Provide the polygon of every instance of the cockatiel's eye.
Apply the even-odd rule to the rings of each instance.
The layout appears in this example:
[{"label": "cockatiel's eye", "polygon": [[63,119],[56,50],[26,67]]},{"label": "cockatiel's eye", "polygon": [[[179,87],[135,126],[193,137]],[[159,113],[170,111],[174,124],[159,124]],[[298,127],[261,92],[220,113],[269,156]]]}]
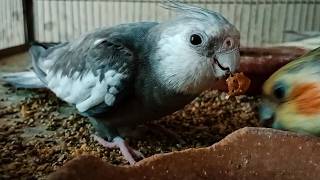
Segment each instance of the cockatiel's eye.
[{"label": "cockatiel's eye", "polygon": [[285,85],[281,83],[277,83],[273,88],[273,93],[274,97],[278,99],[278,100],[282,100],[285,96],[286,93],[286,89]]},{"label": "cockatiel's eye", "polygon": [[202,43],[202,39],[201,35],[197,34],[192,34],[190,37],[190,43],[193,45],[198,45]]}]

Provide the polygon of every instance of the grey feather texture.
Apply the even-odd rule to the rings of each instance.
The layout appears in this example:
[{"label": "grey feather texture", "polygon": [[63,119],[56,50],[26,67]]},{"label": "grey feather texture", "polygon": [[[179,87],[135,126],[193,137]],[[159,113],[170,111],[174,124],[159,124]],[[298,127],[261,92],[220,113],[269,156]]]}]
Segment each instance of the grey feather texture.
[{"label": "grey feather texture", "polygon": [[135,126],[156,119],[180,109],[205,90],[215,87],[215,82],[236,70],[239,64],[239,31],[219,13],[173,1],[167,1],[163,6],[182,14],[182,16],[163,23],[153,22],[143,22],[123,24],[112,27],[101,28],[85,34],[75,40],[47,47],[35,46],[31,48],[35,73],[42,83],[46,87],[56,94],[61,99],[76,106],[82,115],[89,117],[98,133],[101,137],[110,141],[121,135],[120,130]]},{"label": "grey feather texture", "polygon": [[43,88],[47,86],[39,79],[35,73],[31,71],[26,71],[28,72],[9,73],[2,75],[1,78],[5,81],[13,85],[17,88]]}]

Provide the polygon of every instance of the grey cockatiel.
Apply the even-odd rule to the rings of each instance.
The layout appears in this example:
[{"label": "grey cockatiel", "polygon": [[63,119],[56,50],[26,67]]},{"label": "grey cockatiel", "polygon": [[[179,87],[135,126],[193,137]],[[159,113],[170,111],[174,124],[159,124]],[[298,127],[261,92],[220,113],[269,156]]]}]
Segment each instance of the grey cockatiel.
[{"label": "grey cockatiel", "polygon": [[120,129],[135,126],[171,113],[181,108],[206,89],[214,88],[216,81],[235,71],[239,64],[239,33],[237,29],[218,13],[172,1],[167,1],[164,6],[181,14],[177,18],[163,23],[151,22],[144,22],[125,24],[112,27],[99,29],[84,35],[74,41],[59,44],[48,47],[36,45],[31,48],[34,72],[27,72],[8,75],[4,77],[7,81],[19,87],[46,87],[56,94],[59,98],[75,106],[82,115],[89,117],[97,132],[96,139],[106,147],[119,147],[122,153],[131,164],[135,162],[133,157],[140,154],[128,146],[119,134]]}]

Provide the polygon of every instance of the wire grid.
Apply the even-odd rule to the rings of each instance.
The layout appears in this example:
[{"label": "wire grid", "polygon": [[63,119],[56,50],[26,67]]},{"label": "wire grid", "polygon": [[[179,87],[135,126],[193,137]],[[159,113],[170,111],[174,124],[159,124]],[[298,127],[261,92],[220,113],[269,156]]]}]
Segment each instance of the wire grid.
[{"label": "wire grid", "polygon": [[[160,7],[161,1],[157,0],[55,0],[34,0],[35,12],[36,38],[41,41],[66,41],[74,38],[85,32],[89,31],[95,28],[105,26],[111,26],[122,23],[142,21],[164,21],[176,15],[172,12]],[[184,0],[184,2],[203,7],[220,12],[240,29],[242,45],[249,46],[259,46],[267,44],[278,43],[283,42],[285,38],[284,31],[288,30],[303,31],[320,31],[320,0],[213,0],[209,1],[201,0]]]},{"label": "wire grid", "polygon": [[[71,40],[86,32],[99,27],[110,26],[123,23],[142,21],[164,21],[176,15],[172,12],[160,7],[161,0],[33,0],[34,8],[34,16],[35,36],[36,40],[46,42],[58,42]],[[284,31],[288,30],[301,31],[320,31],[320,0],[209,0],[182,0],[182,2],[188,3],[199,6],[222,13],[228,19],[241,31],[241,41],[243,46],[262,46],[266,44],[270,44],[283,42],[286,38]],[[24,43],[23,24],[22,0],[0,0],[0,48],[8,47]]]},{"label": "wire grid", "polygon": [[20,0],[0,0],[0,49],[2,49],[15,46],[20,45],[25,43],[24,32],[24,22],[22,6],[22,1]]}]

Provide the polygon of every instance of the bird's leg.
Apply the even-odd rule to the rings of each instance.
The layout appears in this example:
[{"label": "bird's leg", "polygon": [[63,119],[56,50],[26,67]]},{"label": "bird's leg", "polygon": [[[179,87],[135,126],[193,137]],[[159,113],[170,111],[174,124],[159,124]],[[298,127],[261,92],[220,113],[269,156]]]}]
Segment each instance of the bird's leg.
[{"label": "bird's leg", "polygon": [[173,138],[181,144],[185,144],[186,142],[176,133],[168,129],[156,124],[146,124],[144,125],[154,133],[157,134],[164,134],[169,137],[172,138]]},{"label": "bird's leg", "polygon": [[143,154],[140,152],[136,150],[135,150],[128,145],[124,139],[119,136],[115,137],[112,142],[109,142],[98,136],[94,135],[93,135],[95,140],[99,142],[102,145],[107,148],[119,148],[122,154],[127,161],[132,165],[136,163],[134,157],[139,158],[144,158]]},{"label": "bird's leg", "polygon": [[121,152],[124,157],[130,164],[134,164],[136,162],[133,158],[144,158],[144,156],[139,151],[135,150],[128,145],[125,140],[121,137],[120,136],[118,131],[117,128],[111,126],[106,124],[105,121],[90,117],[90,121],[94,127],[98,135],[93,135],[94,139],[100,143],[102,145],[107,148],[119,148]]}]

